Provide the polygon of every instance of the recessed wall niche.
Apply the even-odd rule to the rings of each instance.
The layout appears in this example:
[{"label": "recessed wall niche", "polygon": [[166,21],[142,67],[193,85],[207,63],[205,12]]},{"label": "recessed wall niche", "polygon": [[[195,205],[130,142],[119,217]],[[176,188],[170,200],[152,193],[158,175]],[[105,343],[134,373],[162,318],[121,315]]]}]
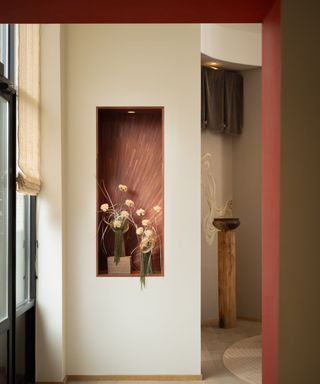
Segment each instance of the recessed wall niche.
[{"label": "recessed wall niche", "polygon": [[[110,204],[110,199],[115,204],[123,204],[127,199],[134,201],[134,206],[130,210],[126,205],[122,206],[131,212],[137,225],[142,227],[142,219],[153,218],[157,233],[157,240],[151,256],[152,264],[152,272],[147,276],[163,276],[164,268],[164,254],[163,239],[164,231],[163,208],[164,204],[163,159],[163,107],[97,107],[97,155],[96,164],[97,186],[96,232],[97,276],[140,276],[140,249],[134,225],[130,225],[128,230],[123,235],[125,247],[125,255],[131,256],[131,273],[115,273],[108,269],[108,257],[114,256],[115,246],[115,233],[110,226],[102,241],[102,232],[108,227],[102,223],[104,214],[100,208],[102,204],[106,203]],[[144,209],[146,214],[140,218],[135,211],[140,208]],[[119,183],[128,187],[127,193],[119,190]],[[157,206],[161,207],[161,212],[157,214],[153,208]],[[111,199],[106,194],[107,189]]]}]

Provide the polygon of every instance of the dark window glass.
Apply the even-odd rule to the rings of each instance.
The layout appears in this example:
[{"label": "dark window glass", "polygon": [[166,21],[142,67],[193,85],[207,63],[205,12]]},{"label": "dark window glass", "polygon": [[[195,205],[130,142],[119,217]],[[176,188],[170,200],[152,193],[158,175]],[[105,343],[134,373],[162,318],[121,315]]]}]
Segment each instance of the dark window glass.
[{"label": "dark window glass", "polygon": [[0,334],[0,384],[6,384],[7,382],[7,333],[5,332]]},{"label": "dark window glass", "polygon": [[0,322],[8,317],[8,102],[0,96]]},{"label": "dark window glass", "polygon": [[30,297],[30,270],[29,266],[30,262],[30,239],[29,216],[29,210],[30,204],[29,197],[18,193],[16,201],[16,306],[18,307],[27,302]]}]

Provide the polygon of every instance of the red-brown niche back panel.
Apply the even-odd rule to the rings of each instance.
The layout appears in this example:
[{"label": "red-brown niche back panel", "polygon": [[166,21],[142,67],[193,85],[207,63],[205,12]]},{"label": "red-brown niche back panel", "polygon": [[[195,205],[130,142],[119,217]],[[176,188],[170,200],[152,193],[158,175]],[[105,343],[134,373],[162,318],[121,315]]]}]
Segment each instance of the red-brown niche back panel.
[{"label": "red-brown niche back panel", "polygon": [[[162,242],[152,252],[153,275],[163,275],[163,269],[163,182],[163,107],[135,107],[125,108],[97,107],[97,182],[101,187],[104,183],[114,203],[128,199],[135,201],[135,209],[142,208],[146,210],[145,218],[153,214],[153,207],[157,205],[162,206],[162,211],[157,217],[157,228]],[[106,253],[102,248],[99,240],[101,235],[99,207],[107,200],[97,184],[97,276],[108,276],[107,263],[107,256],[113,256],[114,237],[112,232],[109,233],[105,242]],[[134,250],[137,246],[136,234],[133,227],[124,235],[127,256],[132,252],[132,276],[139,276],[140,266],[140,257],[138,249]],[[124,184],[128,186],[128,191],[125,195],[117,189],[119,184]],[[128,111],[135,111],[135,113],[128,113]]]}]

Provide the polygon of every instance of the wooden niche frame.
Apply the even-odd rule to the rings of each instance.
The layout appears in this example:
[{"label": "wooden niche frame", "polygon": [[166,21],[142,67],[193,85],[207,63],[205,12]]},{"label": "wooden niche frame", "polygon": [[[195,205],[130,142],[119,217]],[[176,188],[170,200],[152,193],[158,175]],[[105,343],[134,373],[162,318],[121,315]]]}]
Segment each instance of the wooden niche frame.
[{"label": "wooden niche frame", "polygon": [[[100,223],[102,213],[99,206],[107,201],[102,189],[104,183],[113,201],[118,202],[124,199],[132,199],[135,203],[134,211],[139,208],[144,208],[146,212],[145,219],[154,214],[153,207],[159,205],[162,209],[156,218],[157,230],[160,240],[152,253],[152,267],[153,273],[147,276],[164,276],[164,169],[163,165],[164,151],[164,107],[110,107],[100,106],[95,109],[97,122],[96,129],[96,172],[97,178],[96,201],[96,273],[98,277],[139,277],[140,271],[140,256],[139,249],[135,249],[137,245],[137,238],[133,227],[124,235],[126,247],[126,255],[131,254],[131,274],[108,273],[107,257],[113,255],[114,233],[109,231],[103,250],[101,242],[101,228]],[[128,192],[124,195],[118,189],[118,184],[124,184],[128,186]],[[135,216],[140,223],[141,218]]]}]

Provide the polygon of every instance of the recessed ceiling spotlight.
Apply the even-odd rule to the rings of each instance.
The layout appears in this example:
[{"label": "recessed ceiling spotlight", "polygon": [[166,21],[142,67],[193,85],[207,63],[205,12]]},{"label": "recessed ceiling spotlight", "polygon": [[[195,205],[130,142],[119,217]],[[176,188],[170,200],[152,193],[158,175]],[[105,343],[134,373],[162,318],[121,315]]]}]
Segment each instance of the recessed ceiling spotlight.
[{"label": "recessed ceiling spotlight", "polygon": [[207,66],[207,67],[215,70],[219,70],[221,66],[221,63],[217,62],[208,62],[204,65]]},{"label": "recessed ceiling spotlight", "polygon": [[131,114],[135,114],[136,112],[134,110],[130,110],[126,113]]},{"label": "recessed ceiling spotlight", "polygon": [[212,69],[216,70],[220,69],[221,65],[220,63],[216,62],[209,62],[207,65]]}]

